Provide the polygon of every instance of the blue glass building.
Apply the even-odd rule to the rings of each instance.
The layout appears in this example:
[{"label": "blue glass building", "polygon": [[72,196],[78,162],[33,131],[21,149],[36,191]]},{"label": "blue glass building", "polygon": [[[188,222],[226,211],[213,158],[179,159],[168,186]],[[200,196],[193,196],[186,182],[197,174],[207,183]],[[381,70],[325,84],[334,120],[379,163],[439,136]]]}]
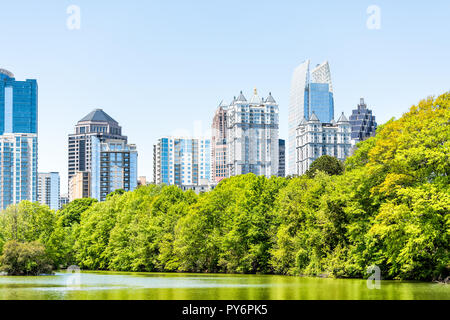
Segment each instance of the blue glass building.
[{"label": "blue glass building", "polygon": [[38,148],[37,144],[38,116],[38,88],[36,80],[16,81],[12,73],[4,69],[0,69],[0,180],[0,209],[4,209],[8,206],[19,202],[23,200],[37,201],[37,152]]},{"label": "blue glass building", "polygon": [[0,69],[0,134],[9,133],[33,133],[37,134],[38,126],[38,88],[36,80],[16,81],[13,74],[3,69]]},{"label": "blue glass building", "polygon": [[351,124],[352,134],[352,139],[357,142],[362,141],[366,139],[375,135],[377,127],[377,123],[376,122],[375,117],[372,113],[372,110],[368,109],[365,103],[363,98],[361,98],[360,103],[357,107],[357,109],[352,110],[352,114],[349,119]]},{"label": "blue glass building", "polygon": [[318,65],[310,72],[310,60],[306,60],[295,69],[292,79],[289,111],[288,128],[289,132],[287,149],[286,151],[288,162],[287,174],[290,175],[298,174],[296,160],[296,131],[299,124],[303,119],[309,119],[314,113],[321,123],[330,123],[334,118],[334,103],[333,88],[331,78],[331,73],[328,61]]},{"label": "blue glass building", "polygon": [[329,88],[329,84],[325,83],[310,83],[307,89],[308,94],[304,96],[309,98],[308,104],[305,104],[305,108],[308,108],[306,113],[310,116],[314,112],[321,122],[325,123],[329,123],[333,120],[334,116],[334,105],[333,92],[331,92]]}]

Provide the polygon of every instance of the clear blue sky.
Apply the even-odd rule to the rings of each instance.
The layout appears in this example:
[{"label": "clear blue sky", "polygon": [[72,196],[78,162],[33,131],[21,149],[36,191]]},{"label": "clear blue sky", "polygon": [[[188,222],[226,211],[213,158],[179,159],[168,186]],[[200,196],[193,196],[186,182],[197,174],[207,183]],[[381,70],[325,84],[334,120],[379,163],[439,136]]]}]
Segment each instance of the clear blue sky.
[{"label": "clear blue sky", "polygon": [[[12,71],[18,80],[36,78],[39,86],[39,171],[60,171],[62,193],[67,190],[67,135],[72,132],[75,123],[94,108],[102,108],[120,123],[130,142],[137,144],[139,152],[139,174],[152,178],[152,145],[158,137],[181,129],[192,130],[195,121],[202,121],[204,131],[209,128],[214,110],[222,99],[229,101],[242,90],[248,98],[254,87],[258,87],[260,96],[266,96],[270,90],[280,106],[280,137],[286,138],[290,82],[294,67],[309,57],[314,65],[329,59],[335,94],[335,112],[349,114],[363,96],[381,124],[393,117],[398,117],[421,99],[450,90],[450,43],[448,39],[450,27],[450,1],[383,1],[379,0],[331,1],[229,1],[112,1],[72,0],[32,1],[14,0],[0,3],[0,67]],[[369,30],[366,26],[368,6],[373,4],[381,7],[381,30]],[[81,7],[81,30],[68,30],[66,8],[73,4]]]}]

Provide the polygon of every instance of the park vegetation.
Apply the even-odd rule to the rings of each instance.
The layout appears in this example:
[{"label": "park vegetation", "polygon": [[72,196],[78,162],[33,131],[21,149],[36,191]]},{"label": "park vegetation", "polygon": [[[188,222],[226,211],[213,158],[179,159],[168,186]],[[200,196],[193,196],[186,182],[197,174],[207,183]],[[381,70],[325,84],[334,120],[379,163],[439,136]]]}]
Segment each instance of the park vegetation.
[{"label": "park vegetation", "polygon": [[450,183],[450,92],[439,97],[425,99],[397,120],[392,120],[378,128],[376,136],[359,143],[353,155],[343,164],[328,156],[318,160],[304,176],[286,178],[257,176],[250,174],[225,179],[212,191],[197,195],[191,191],[184,192],[175,186],[147,185],[130,192],[116,192],[102,203],[92,199],[77,199],[55,213],[37,203],[23,202],[8,208],[0,214],[0,262],[5,269],[21,273],[13,263],[19,243],[31,244],[41,262],[43,251],[55,269],[75,264],[84,269],[130,271],[256,273],[364,278],[368,266],[379,265],[383,279],[404,279],[431,280],[448,277],[450,267]]}]

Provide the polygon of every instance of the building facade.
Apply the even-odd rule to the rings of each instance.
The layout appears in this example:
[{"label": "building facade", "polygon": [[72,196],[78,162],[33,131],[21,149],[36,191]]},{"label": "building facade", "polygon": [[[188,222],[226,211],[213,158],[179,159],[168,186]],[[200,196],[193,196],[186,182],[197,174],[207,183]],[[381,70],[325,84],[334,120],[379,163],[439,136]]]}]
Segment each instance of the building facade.
[{"label": "building facade", "polygon": [[70,202],[76,199],[84,198],[88,198],[91,196],[90,187],[91,186],[90,173],[89,171],[79,171],[73,175],[69,181],[69,192],[68,197]]},{"label": "building facade", "polygon": [[50,209],[55,210],[59,210],[60,206],[60,177],[58,172],[52,172],[48,173],[38,173],[38,201],[42,204],[47,205]]},{"label": "building facade", "polygon": [[250,173],[257,175],[264,175],[268,177],[278,174],[278,159],[279,155],[278,142],[279,121],[278,116],[278,105],[271,94],[265,99],[259,97],[255,88],[254,93],[249,103],[241,92],[239,96],[232,101],[227,111],[227,126],[226,141],[227,149],[226,154],[227,172],[227,176],[232,176]]},{"label": "building facade", "polygon": [[285,163],[285,140],[281,139],[279,139],[279,161],[278,176],[280,177],[284,177],[286,176]]},{"label": "building facade", "polygon": [[76,124],[74,133],[68,135],[68,181],[78,172],[89,171],[91,170],[92,160],[92,137],[97,137],[102,142],[109,139],[123,140],[126,144],[127,140],[127,137],[122,135],[122,129],[117,122],[101,109],[95,109],[83,118]]},{"label": "building facade", "polygon": [[207,184],[211,179],[211,174],[210,170],[211,164],[210,158],[211,156],[210,139],[181,137],[174,137],[168,136],[160,138],[154,148],[154,182],[157,184],[162,184],[182,186],[202,185]]},{"label": "building facade", "polygon": [[351,138],[356,142],[362,141],[366,139],[375,135],[377,127],[377,124],[375,120],[375,116],[372,114],[372,110],[368,109],[365,103],[363,98],[361,98],[360,103],[357,107],[357,109],[352,110],[352,114],[349,119],[351,126]]},{"label": "building facade", "polygon": [[69,198],[68,194],[64,194],[60,196],[59,209],[62,209],[65,205],[69,203]]},{"label": "building facade", "polygon": [[211,146],[211,180],[215,182],[219,182],[223,179],[227,177],[227,164],[226,160],[227,144],[227,111],[228,107],[227,104],[222,101],[216,111],[214,116],[212,125]]},{"label": "building facade", "polygon": [[310,72],[310,60],[306,60],[295,69],[292,77],[290,98],[288,128],[289,132],[288,137],[288,148],[287,152],[288,162],[288,170],[287,174],[296,174],[297,169],[296,160],[296,132],[299,124],[303,118],[309,119],[313,112],[320,121],[329,124],[334,117],[334,98],[329,63],[326,61],[318,65]]},{"label": "building facade", "polygon": [[125,191],[132,191],[137,188],[138,177],[137,174],[137,152],[135,144],[127,144],[123,139],[108,139],[102,142],[99,137],[93,136],[91,144],[92,148],[92,159],[91,166],[90,187],[91,197],[103,202],[108,194],[118,189],[122,189]]},{"label": "building facade", "polygon": [[305,174],[314,160],[324,155],[332,156],[343,161],[350,155],[352,145],[351,140],[351,127],[349,122],[343,113],[336,123],[333,119],[330,123],[322,123],[313,111],[309,120],[303,119],[297,128],[296,155],[296,174],[300,175]]},{"label": "building facade", "polygon": [[0,173],[0,209],[4,209],[8,206],[19,202],[23,200],[33,201],[37,201],[37,174],[38,152],[38,90],[37,81],[29,78],[25,81],[17,81],[12,73],[4,69],[0,69],[0,160],[1,164]]},{"label": "building facade", "polygon": [[37,135],[30,133],[4,133],[0,138],[0,208],[5,209],[10,205],[15,204],[23,200],[27,200],[33,202],[37,201],[37,167],[38,163],[37,156]]},{"label": "building facade", "polygon": [[32,79],[28,79],[25,81],[16,81],[12,73],[4,69],[0,69],[0,135],[6,133],[38,133],[38,90],[37,81]]},{"label": "building facade", "polygon": [[146,186],[147,184],[147,180],[146,176],[139,176],[138,179],[138,183],[137,181],[138,186]]}]

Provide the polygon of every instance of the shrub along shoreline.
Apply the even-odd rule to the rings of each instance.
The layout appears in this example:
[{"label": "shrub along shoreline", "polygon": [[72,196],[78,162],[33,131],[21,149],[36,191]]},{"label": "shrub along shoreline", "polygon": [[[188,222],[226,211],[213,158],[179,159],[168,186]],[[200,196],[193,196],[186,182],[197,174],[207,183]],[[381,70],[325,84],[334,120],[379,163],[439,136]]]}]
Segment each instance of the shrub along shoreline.
[{"label": "shrub along shoreline", "polygon": [[250,174],[225,179],[212,191],[198,195],[190,191],[184,192],[174,186],[149,185],[127,193],[117,192],[110,195],[106,201],[100,203],[93,199],[81,199],[73,201],[55,214],[46,207],[35,203],[23,202],[8,208],[0,214],[0,263],[5,270],[8,241],[28,242],[37,241],[44,246],[46,256],[54,268],[76,264],[82,268],[91,270],[234,273],[252,273],[317,276],[325,274],[331,277],[352,278],[366,278],[367,266],[378,265],[383,279],[441,280],[449,276],[450,262],[450,183],[450,92],[439,97],[423,100],[398,120],[392,120],[379,128],[376,136],[358,144],[358,148],[352,157],[348,158],[342,171],[334,165],[328,165],[334,170],[327,170],[328,159],[314,171],[300,177],[260,177]]}]

